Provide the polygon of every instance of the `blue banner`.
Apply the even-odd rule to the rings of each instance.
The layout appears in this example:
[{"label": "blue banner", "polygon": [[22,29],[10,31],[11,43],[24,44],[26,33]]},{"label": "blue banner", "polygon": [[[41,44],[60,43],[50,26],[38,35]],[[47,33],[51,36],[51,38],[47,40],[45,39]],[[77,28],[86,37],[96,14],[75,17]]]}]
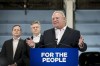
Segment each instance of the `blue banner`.
[{"label": "blue banner", "polygon": [[30,51],[30,66],[56,66],[54,65],[59,66],[78,66],[78,49],[76,48],[31,48]]}]

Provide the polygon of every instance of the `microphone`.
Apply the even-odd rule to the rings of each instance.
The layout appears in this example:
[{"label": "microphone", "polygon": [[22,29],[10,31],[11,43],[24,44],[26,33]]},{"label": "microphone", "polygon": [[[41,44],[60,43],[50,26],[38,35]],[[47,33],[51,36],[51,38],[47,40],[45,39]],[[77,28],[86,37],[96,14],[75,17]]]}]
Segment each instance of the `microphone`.
[{"label": "microphone", "polygon": [[56,37],[55,41],[57,42],[58,39]]},{"label": "microphone", "polygon": [[72,48],[72,46],[62,43],[59,43],[58,45],[54,43],[47,43],[49,44],[42,45],[37,48]]}]

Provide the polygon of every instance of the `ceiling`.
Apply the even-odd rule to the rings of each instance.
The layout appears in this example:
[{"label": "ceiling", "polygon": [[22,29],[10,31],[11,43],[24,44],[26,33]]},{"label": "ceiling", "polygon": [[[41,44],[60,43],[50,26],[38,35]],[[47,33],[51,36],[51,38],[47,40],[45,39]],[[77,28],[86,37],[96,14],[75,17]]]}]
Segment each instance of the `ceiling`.
[{"label": "ceiling", "polygon": [[[14,10],[19,9],[27,9],[32,10],[30,9],[35,10],[63,10],[64,9],[63,6],[64,2],[63,4],[63,0],[0,0],[0,10],[4,10],[5,9],[9,10],[14,9]],[[100,9],[100,0],[76,0],[76,9]]]},{"label": "ceiling", "polygon": [[93,10],[97,9],[100,9],[100,0],[76,0],[76,9],[95,9]]},{"label": "ceiling", "polygon": [[61,9],[62,11],[63,7],[63,0],[0,0],[0,9],[31,9],[35,10],[33,9],[38,10],[50,10],[48,9],[52,10],[56,10],[54,9],[60,10]]}]

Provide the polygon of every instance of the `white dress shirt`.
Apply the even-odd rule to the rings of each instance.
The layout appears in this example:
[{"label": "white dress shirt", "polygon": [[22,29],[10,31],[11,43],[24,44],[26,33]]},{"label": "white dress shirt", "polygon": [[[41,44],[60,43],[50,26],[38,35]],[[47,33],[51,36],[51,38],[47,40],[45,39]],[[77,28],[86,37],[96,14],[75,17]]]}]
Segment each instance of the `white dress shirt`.
[{"label": "white dress shirt", "polygon": [[20,37],[16,39],[13,38],[13,58],[14,58],[16,51],[18,44]]},{"label": "white dress shirt", "polygon": [[33,40],[36,44],[37,43],[40,41],[41,34],[40,34],[36,36],[34,34],[33,36]]},{"label": "white dress shirt", "polygon": [[61,29],[59,29],[55,28],[55,31],[57,42],[58,45],[65,31],[67,26],[66,26]]}]

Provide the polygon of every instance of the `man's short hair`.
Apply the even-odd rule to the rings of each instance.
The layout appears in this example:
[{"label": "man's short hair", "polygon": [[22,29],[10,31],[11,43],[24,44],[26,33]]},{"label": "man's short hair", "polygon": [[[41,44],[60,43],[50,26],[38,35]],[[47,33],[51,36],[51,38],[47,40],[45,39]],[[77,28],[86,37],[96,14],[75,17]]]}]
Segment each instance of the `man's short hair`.
[{"label": "man's short hair", "polygon": [[59,10],[56,11],[55,10],[53,14],[58,13],[60,13],[64,18],[65,16],[65,15],[63,11]]},{"label": "man's short hair", "polygon": [[38,21],[34,21],[30,24],[32,25],[35,24],[39,24],[40,26],[40,22]]},{"label": "man's short hair", "polygon": [[21,31],[22,31],[21,26],[17,24],[18,25],[14,25],[12,28],[12,31],[14,27],[19,26]]}]

